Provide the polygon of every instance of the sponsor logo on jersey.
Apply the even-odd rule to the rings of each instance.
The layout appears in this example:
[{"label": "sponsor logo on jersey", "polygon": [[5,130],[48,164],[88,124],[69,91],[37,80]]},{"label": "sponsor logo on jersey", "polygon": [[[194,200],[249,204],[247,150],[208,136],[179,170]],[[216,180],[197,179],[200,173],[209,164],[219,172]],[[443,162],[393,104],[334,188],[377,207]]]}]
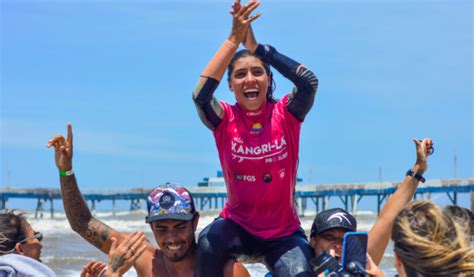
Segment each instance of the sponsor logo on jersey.
[{"label": "sponsor logo on jersey", "polygon": [[280,169],[279,171],[279,175],[282,180],[285,176],[285,169]]},{"label": "sponsor logo on jersey", "polygon": [[243,175],[237,174],[236,176],[237,180],[241,181],[254,182],[256,181],[256,176],[252,175]]},{"label": "sponsor logo on jersey", "polygon": [[256,159],[262,159],[278,155],[286,151],[287,147],[286,146],[287,144],[283,135],[280,140],[274,140],[254,147],[245,145],[242,142],[240,138],[235,138],[231,143],[231,151],[234,159],[238,158],[240,163],[245,159],[255,160]]},{"label": "sponsor logo on jersey", "polygon": [[272,175],[269,173],[265,173],[263,177],[264,182],[267,183],[271,182],[272,180]]},{"label": "sponsor logo on jersey", "polygon": [[253,123],[252,126],[252,130],[253,132],[257,132],[261,130],[262,129],[262,125],[260,123],[256,122],[257,123]]}]

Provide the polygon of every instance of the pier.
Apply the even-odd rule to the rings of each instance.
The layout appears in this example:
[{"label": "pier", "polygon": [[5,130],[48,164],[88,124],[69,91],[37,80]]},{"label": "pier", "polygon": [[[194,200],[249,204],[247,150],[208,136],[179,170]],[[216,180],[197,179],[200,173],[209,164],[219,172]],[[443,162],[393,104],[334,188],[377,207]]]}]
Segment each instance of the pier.
[{"label": "pier", "polygon": [[[380,183],[337,184],[331,185],[297,185],[295,194],[299,216],[303,216],[308,209],[309,203],[313,203],[315,211],[318,212],[326,209],[331,198],[339,198],[347,211],[356,212],[358,204],[363,198],[376,197],[377,212],[379,213],[383,204],[395,191],[400,182],[385,182]],[[428,180],[423,184],[419,184],[414,198],[430,199],[432,194],[443,193],[447,195],[452,204],[457,205],[459,193],[471,193],[471,211],[474,207],[474,178],[467,179],[435,180]],[[16,189],[0,190],[0,209],[8,208],[8,200],[13,198],[30,199],[37,202],[35,213],[35,217],[42,217],[46,209],[45,205],[49,202],[49,211],[54,218],[54,200],[61,199],[60,189],[50,189],[38,188],[36,189]],[[142,209],[141,201],[146,199],[151,191],[151,188],[134,188],[126,192],[114,193],[83,193],[84,199],[89,203],[90,209],[94,211],[98,202],[105,201],[112,201],[112,210],[115,214],[115,202],[119,200],[130,201],[130,211]],[[195,201],[196,209],[201,210],[222,208],[227,198],[226,187],[189,187]]]}]

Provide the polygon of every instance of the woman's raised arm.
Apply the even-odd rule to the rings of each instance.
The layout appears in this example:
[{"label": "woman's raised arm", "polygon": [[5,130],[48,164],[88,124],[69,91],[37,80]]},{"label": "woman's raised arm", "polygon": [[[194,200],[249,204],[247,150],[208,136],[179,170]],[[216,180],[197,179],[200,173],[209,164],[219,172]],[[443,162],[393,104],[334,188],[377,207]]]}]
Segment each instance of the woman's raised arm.
[{"label": "woman's raised arm", "polygon": [[244,40],[247,30],[251,23],[261,15],[259,14],[249,16],[259,6],[259,2],[249,2],[242,7],[239,11],[232,14],[233,18],[231,33],[204,69],[193,92],[193,98],[200,117],[204,124],[212,130],[216,128],[223,116],[223,110],[218,101],[212,96],[219,83],[225,71],[237,49],[239,44]]}]

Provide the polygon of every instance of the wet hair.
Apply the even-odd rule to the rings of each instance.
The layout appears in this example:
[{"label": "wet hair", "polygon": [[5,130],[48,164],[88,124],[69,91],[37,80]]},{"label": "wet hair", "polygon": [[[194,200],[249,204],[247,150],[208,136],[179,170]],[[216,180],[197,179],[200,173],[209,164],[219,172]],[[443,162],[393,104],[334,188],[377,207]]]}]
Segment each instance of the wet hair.
[{"label": "wet hair", "polygon": [[401,260],[408,277],[435,276],[473,276],[474,272],[474,251],[471,247],[462,228],[455,220],[443,213],[441,209],[431,202],[422,200],[410,203],[407,207],[402,210],[395,220],[392,231],[392,239],[394,242],[394,251]]},{"label": "wet hair", "polygon": [[273,75],[271,71],[270,66],[269,64],[264,62],[260,57],[253,53],[252,53],[246,49],[242,49],[242,50],[237,51],[230,62],[230,63],[227,70],[227,78],[228,82],[230,82],[234,68],[235,62],[241,58],[247,57],[251,56],[256,58],[261,61],[264,68],[267,74],[271,79],[271,82],[267,90],[267,101],[269,102],[273,102],[277,101],[273,98],[273,91],[275,90],[276,84],[273,78]]},{"label": "wet hair", "polygon": [[0,212],[0,255],[8,254],[13,252],[16,244],[26,238],[27,234],[26,233],[25,224],[27,223],[25,213],[14,210],[4,210]]}]

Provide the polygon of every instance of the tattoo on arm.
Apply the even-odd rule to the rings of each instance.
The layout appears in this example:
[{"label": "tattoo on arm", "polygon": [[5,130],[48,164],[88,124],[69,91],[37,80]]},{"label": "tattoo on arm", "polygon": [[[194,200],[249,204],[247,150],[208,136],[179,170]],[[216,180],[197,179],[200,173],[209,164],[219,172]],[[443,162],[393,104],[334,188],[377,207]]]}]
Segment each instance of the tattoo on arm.
[{"label": "tattoo on arm", "polygon": [[92,244],[100,249],[102,249],[104,243],[108,240],[110,232],[110,227],[98,220],[94,218],[92,218],[89,223],[87,229],[82,233],[83,232],[78,232],[79,234]]},{"label": "tattoo on arm", "polygon": [[108,253],[108,249],[103,249],[104,243],[109,239],[111,228],[102,222],[92,217],[89,209],[78,187],[76,179],[74,175],[70,176],[60,176],[61,189],[64,206],[67,218],[71,226],[71,228],[89,242],[103,251]]}]

